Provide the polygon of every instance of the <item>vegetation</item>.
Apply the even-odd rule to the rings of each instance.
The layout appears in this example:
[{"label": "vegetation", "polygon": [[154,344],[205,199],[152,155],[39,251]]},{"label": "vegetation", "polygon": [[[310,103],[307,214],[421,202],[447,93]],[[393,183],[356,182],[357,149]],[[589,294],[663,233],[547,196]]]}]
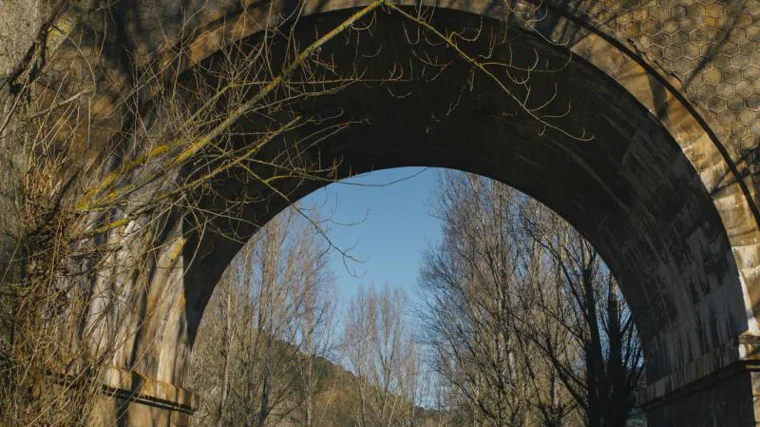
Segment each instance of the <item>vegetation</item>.
[{"label": "vegetation", "polygon": [[443,241],[439,247],[430,249],[422,268],[421,281],[427,304],[423,314],[427,339],[433,351],[433,368],[457,397],[457,405],[471,408],[476,425],[501,426],[623,426],[632,410],[636,391],[643,383],[643,360],[633,321],[613,278],[592,246],[553,212],[505,185],[472,175],[449,173],[442,175],[436,212],[443,223]]},{"label": "vegetation", "polygon": [[[55,2],[28,54],[2,84],[13,88],[3,100],[0,135],[24,148],[16,213],[24,225],[12,255],[0,274],[0,412],[6,425],[81,425],[113,422],[91,418],[103,404],[103,374],[115,364],[130,370],[137,362],[128,344],[151,332],[151,320],[161,310],[165,288],[177,270],[172,263],[185,242],[176,236],[179,227],[188,234],[223,233],[217,222],[238,217],[250,203],[292,203],[291,196],[305,181],[328,182],[336,178],[338,165],[313,164],[302,153],[358,122],[357,118],[300,114],[299,103],[329,96],[362,81],[364,70],[319,54],[332,39],[352,41],[371,31],[377,13],[392,14],[408,25],[409,50],[444,44],[452,58],[408,55],[424,63],[431,81],[455,62],[473,71],[463,90],[478,76],[496,85],[504,99],[544,131],[553,130],[582,142],[592,137],[583,129],[567,129],[560,124],[570,110],[551,105],[555,97],[531,98],[530,75],[557,71],[537,58],[504,62],[467,53],[466,45],[478,35],[434,27],[431,10],[402,8],[377,0],[352,14],[305,46],[294,42],[295,24],[264,28],[256,41],[223,41],[226,49],[190,71],[182,52],[168,52],[165,64],[136,64],[120,100],[124,126],[105,138],[90,109],[101,81],[76,76],[75,59],[60,79],[66,90],[37,82],[50,58],[45,51],[47,31],[71,7],[67,1]],[[621,426],[631,408],[631,395],[640,382],[640,356],[633,327],[614,282],[591,247],[549,213],[505,188],[457,175],[446,178],[439,214],[446,224],[444,246],[431,250],[421,278],[430,299],[421,315],[425,334],[413,336],[402,294],[390,288],[359,293],[339,331],[325,254],[332,247],[318,221],[296,206],[258,232],[224,276],[207,310],[194,350],[190,383],[201,395],[197,425],[394,427],[411,425],[462,426],[574,425]],[[97,2],[92,15],[110,23],[111,4]],[[243,183],[247,190],[233,194],[222,191],[229,182]],[[138,52],[119,52],[118,62],[132,63]],[[252,232],[226,235],[229,240],[248,239]],[[334,367],[327,359],[345,364],[347,372]],[[394,68],[383,82],[399,80]],[[495,50],[499,35],[487,43]],[[182,40],[197,29],[185,28]]]},{"label": "vegetation", "polygon": [[641,352],[632,320],[613,278],[593,248],[553,212],[507,186],[471,174],[441,172],[435,212],[443,225],[443,243],[427,250],[420,275],[423,304],[412,318],[403,292],[391,286],[362,288],[352,300],[342,321],[337,322],[330,274],[322,258],[328,249],[313,229],[291,211],[280,216],[257,235],[227,272],[210,304],[193,359],[193,387],[200,392],[203,404],[195,420],[197,425],[316,426],[378,427],[383,426],[624,427],[633,409],[634,397],[643,380]]}]

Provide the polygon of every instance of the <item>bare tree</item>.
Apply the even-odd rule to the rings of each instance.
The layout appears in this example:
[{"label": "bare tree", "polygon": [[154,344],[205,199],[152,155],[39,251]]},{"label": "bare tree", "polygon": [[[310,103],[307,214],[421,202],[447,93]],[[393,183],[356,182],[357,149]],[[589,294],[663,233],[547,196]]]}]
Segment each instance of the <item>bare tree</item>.
[{"label": "bare tree", "polygon": [[237,425],[268,426],[295,419],[314,426],[313,396],[318,390],[318,375],[314,366],[316,358],[325,356],[331,347],[332,320],[334,304],[330,298],[331,278],[324,260],[326,248],[316,231],[293,210],[283,213],[268,224],[241,252],[225,274],[219,290],[213,297],[197,343],[198,347],[192,361],[196,375],[193,382],[213,405],[202,408],[197,418],[200,425]]},{"label": "bare tree", "polygon": [[335,290],[332,285],[332,276],[327,264],[328,248],[313,229],[307,229],[302,232],[302,238],[299,243],[304,249],[301,260],[303,267],[300,292],[301,309],[294,322],[296,345],[300,352],[295,361],[295,369],[298,375],[298,399],[300,403],[297,407],[293,419],[296,424],[305,427],[316,427],[322,425],[322,416],[327,409],[328,404],[322,404],[319,408],[315,408],[315,399],[317,395],[329,389],[330,385],[318,370],[317,364],[329,357],[334,347],[334,337],[336,305]]},{"label": "bare tree", "polygon": [[425,318],[428,339],[436,354],[434,364],[440,375],[462,394],[472,409],[474,425],[505,426],[526,426],[531,419],[529,408],[531,385],[525,360],[530,356],[519,339],[514,321],[519,306],[515,297],[521,286],[519,281],[520,253],[511,233],[514,192],[504,191],[484,180],[470,175],[448,174],[442,176],[442,187],[438,200],[437,213],[443,224],[443,241],[439,247],[427,253],[421,270],[421,284],[425,292],[427,311]]},{"label": "bare tree", "polygon": [[464,396],[475,412],[474,421],[496,426],[529,425],[555,426],[574,425],[583,417],[593,426],[623,426],[632,408],[632,395],[640,384],[642,363],[634,325],[612,277],[593,248],[555,214],[507,186],[476,176],[458,173],[445,173],[442,177],[436,212],[443,224],[443,243],[428,251],[421,272],[421,281],[427,300],[426,333],[436,355],[434,365],[440,374]]},{"label": "bare tree", "polygon": [[414,341],[404,318],[405,298],[400,290],[391,288],[387,285],[378,291],[373,286],[368,289],[360,288],[358,294],[351,300],[344,326],[342,350],[347,366],[356,375],[355,388],[354,414],[356,425],[360,427],[389,427],[407,425],[414,416],[414,400],[417,390],[418,372],[417,353],[414,346]]},{"label": "bare tree", "polygon": [[[229,268],[223,275],[207,308],[203,324],[197,337],[191,364],[196,368],[191,373],[190,383],[202,385],[198,390],[201,397],[199,409],[193,419],[194,425],[207,426],[224,426],[228,421],[228,408],[234,372],[237,367],[236,359],[241,348],[238,338],[238,330],[241,326],[238,314],[243,308],[248,297],[242,290],[239,280],[241,271],[236,268]],[[243,251],[246,255],[250,253],[249,246]]]},{"label": "bare tree", "polygon": [[[543,247],[550,258],[555,278],[555,294],[565,299],[548,304],[546,298],[538,298],[536,308],[544,314],[537,317],[545,322],[526,319],[533,325],[528,336],[551,362],[561,380],[579,406],[583,408],[588,425],[592,427],[624,427],[634,404],[635,392],[643,383],[643,358],[633,319],[625,303],[614,278],[592,246],[553,212],[535,202],[525,202],[523,213],[523,221],[527,232],[535,242]],[[570,342],[560,344],[549,335],[549,329],[558,327],[563,329]]]},{"label": "bare tree", "polygon": [[[281,191],[280,182],[324,178],[333,167],[322,168],[291,158],[266,158],[266,167],[253,161],[256,154],[314,117],[292,117],[287,106],[300,99],[333,93],[356,79],[352,74],[323,82],[324,70],[332,66],[317,58],[320,47],[340,34],[357,30],[351,26],[377,9],[378,1],[347,18],[328,34],[304,45],[286,42],[277,47],[268,27],[256,47],[229,40],[203,76],[183,69],[183,54],[168,54],[161,65],[149,62],[123,71],[131,77],[119,100],[124,126],[111,135],[101,134],[90,109],[100,87],[97,77],[78,73],[83,61],[79,51],[49,75],[50,87],[36,84],[44,63],[57,59],[44,48],[48,31],[63,12],[74,12],[66,0],[52,3],[34,44],[0,89],[5,93],[6,84],[13,87],[13,97],[3,99],[0,133],[4,145],[9,133],[23,135],[19,198],[13,201],[24,224],[9,266],[0,272],[0,413],[12,425],[76,425],[80,423],[113,425],[114,421],[100,417],[103,375],[141,331],[150,330],[149,321],[162,306],[147,302],[162,289],[150,280],[154,273],[172,271],[158,254],[172,243],[162,239],[184,218],[201,230],[213,228],[214,218],[231,215],[254,197],[246,195],[215,212],[198,207],[202,197],[224,197],[213,189],[221,179],[235,177],[271,190],[273,197],[287,198],[290,193]],[[309,145],[347,125],[338,119],[312,132],[291,133],[284,145]],[[269,326],[287,316],[275,309],[282,301],[269,294],[262,311]],[[233,378],[227,379],[228,391],[215,410],[217,423],[229,415],[226,409],[236,398]],[[281,359],[273,358],[262,378],[272,378]],[[111,14],[114,3],[98,5],[98,13]],[[271,67],[274,55],[284,52],[280,67]],[[272,388],[265,394],[270,402],[279,400]],[[231,322],[225,339],[228,344],[236,327]],[[128,355],[120,368],[134,369]],[[183,40],[196,29],[181,28]],[[124,416],[126,401],[113,416]],[[230,293],[228,311],[235,303],[235,293]],[[260,407],[260,418],[271,412]],[[124,57],[136,55],[125,47]],[[243,121],[254,126],[243,131]],[[252,115],[266,119],[252,120]]]}]

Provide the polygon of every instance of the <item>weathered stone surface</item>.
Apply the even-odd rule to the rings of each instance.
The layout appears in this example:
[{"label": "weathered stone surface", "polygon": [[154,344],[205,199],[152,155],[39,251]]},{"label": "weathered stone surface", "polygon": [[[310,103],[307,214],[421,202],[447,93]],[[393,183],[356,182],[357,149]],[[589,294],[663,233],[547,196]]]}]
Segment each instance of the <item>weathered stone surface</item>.
[{"label": "weathered stone surface", "polygon": [[40,16],[41,12],[38,0],[25,0],[13,1],[3,0],[0,4],[0,39],[2,43],[0,47],[0,76],[4,77],[9,75],[22,60],[36,38],[40,23]]},{"label": "weathered stone surface", "polygon": [[758,425],[757,418],[757,404],[760,379],[757,372],[753,370],[733,370],[725,375],[721,375],[698,387],[693,387],[686,390],[679,390],[672,393],[674,399],[645,406],[647,411],[648,425],[663,426],[679,425],[699,427],[730,426],[755,427]]},{"label": "weathered stone surface", "polygon": [[37,0],[21,0],[19,1],[0,1],[0,278],[7,274],[14,274],[9,269],[8,261],[14,256],[18,257],[18,246],[23,227],[19,201],[22,196],[20,185],[24,160],[24,137],[15,128],[14,112],[25,108],[24,102],[18,104],[7,79],[18,66],[36,38],[40,23],[40,12]]},{"label": "weathered stone surface", "polygon": [[[539,94],[557,84],[559,101],[570,101],[574,108],[564,123],[571,130],[585,129],[594,134],[592,141],[578,141],[539,126],[497,95],[500,89],[486,79],[476,78],[471,92],[459,93],[471,70],[460,63],[433,84],[424,80],[390,85],[395,93],[412,93],[403,99],[389,95],[387,86],[366,84],[317,103],[305,101],[299,108],[304,114],[341,109],[364,123],[330,139],[317,151],[304,152],[305,159],[326,164],[341,160],[341,176],[394,166],[425,165],[463,169],[498,179],[529,193],[565,217],[595,244],[620,281],[642,337],[650,386],[641,399],[650,405],[650,426],[676,425],[673,416],[689,413],[695,426],[752,426],[760,417],[754,405],[757,373],[745,368],[755,360],[754,344],[760,335],[760,215],[757,202],[760,93],[760,1],[648,0],[610,0],[552,1],[550,7],[536,9],[537,2],[517,1],[507,10],[503,1],[437,1],[436,25],[456,29],[485,27],[484,34],[500,34],[509,18],[512,50],[527,61],[537,51],[542,59],[568,65],[559,72],[537,77],[532,86]],[[202,1],[135,0],[117,3],[114,10],[70,8],[52,33],[55,47],[42,80],[68,97],[85,89],[94,92],[90,107],[93,114],[85,160],[107,147],[129,122],[129,102],[140,99],[146,107],[160,85],[130,91],[136,70],[164,64],[166,75],[213,72],[213,60],[225,45],[248,38],[293,12],[294,2],[276,0],[266,5],[228,0]],[[246,237],[285,206],[283,200],[244,206],[236,220],[216,220],[217,232],[197,236],[177,212],[170,222],[144,302],[148,320],[127,318],[137,332],[115,357],[116,372],[135,372],[144,382],[116,374],[108,386],[134,392],[133,402],[120,401],[115,408],[133,425],[183,423],[192,398],[182,388],[195,333],[216,280]],[[408,48],[399,16],[379,15],[372,38],[366,37],[358,47],[348,42],[325,45],[322,55],[332,55],[340,66],[355,66],[354,51],[379,52],[370,59],[358,60],[372,78],[382,79],[401,57],[410,76],[423,70],[410,51],[418,48],[443,59],[452,53],[430,47]],[[363,0],[303,1],[297,36],[303,46],[335,25],[352,9],[368,2]],[[215,183],[217,192],[234,199],[264,191],[231,178]],[[483,37],[466,45],[474,52],[488,53],[490,39]],[[325,184],[315,182],[296,188],[294,199]],[[170,59],[181,45],[185,56],[175,65]],[[54,86],[72,72],[85,77]],[[211,212],[217,207],[210,203],[200,207]],[[221,236],[234,231],[237,241]],[[506,48],[493,53],[505,59]],[[124,148],[134,155],[140,146]],[[448,110],[456,97],[457,109]]]}]

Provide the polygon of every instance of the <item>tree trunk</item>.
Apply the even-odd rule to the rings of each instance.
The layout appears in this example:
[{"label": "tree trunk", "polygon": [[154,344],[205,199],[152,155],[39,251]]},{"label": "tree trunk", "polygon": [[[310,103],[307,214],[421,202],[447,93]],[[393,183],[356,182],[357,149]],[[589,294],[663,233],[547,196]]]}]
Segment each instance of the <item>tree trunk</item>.
[{"label": "tree trunk", "polygon": [[232,291],[232,285],[227,277],[228,282],[225,312],[225,324],[222,333],[223,341],[223,350],[222,389],[220,394],[220,398],[217,416],[217,427],[222,427],[225,425],[224,420],[224,413],[229,390],[230,362],[232,347],[232,318],[233,314],[231,297]]}]

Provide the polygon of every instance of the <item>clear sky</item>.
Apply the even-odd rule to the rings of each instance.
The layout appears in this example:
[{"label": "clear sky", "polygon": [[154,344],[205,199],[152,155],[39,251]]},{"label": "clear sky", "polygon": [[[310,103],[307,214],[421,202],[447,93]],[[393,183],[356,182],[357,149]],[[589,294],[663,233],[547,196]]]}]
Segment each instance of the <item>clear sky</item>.
[{"label": "clear sky", "polygon": [[422,249],[440,241],[440,223],[430,215],[433,192],[436,186],[436,169],[424,168],[396,168],[369,173],[333,184],[311,194],[300,202],[302,206],[318,205],[321,214],[330,216],[332,221],[329,232],[330,239],[341,249],[350,249],[349,253],[362,262],[344,261],[339,252],[333,251],[329,262],[336,279],[336,286],[341,294],[341,306],[345,307],[360,285],[375,284],[379,286],[387,282],[391,285],[402,287],[413,304],[417,293],[417,277]]}]

